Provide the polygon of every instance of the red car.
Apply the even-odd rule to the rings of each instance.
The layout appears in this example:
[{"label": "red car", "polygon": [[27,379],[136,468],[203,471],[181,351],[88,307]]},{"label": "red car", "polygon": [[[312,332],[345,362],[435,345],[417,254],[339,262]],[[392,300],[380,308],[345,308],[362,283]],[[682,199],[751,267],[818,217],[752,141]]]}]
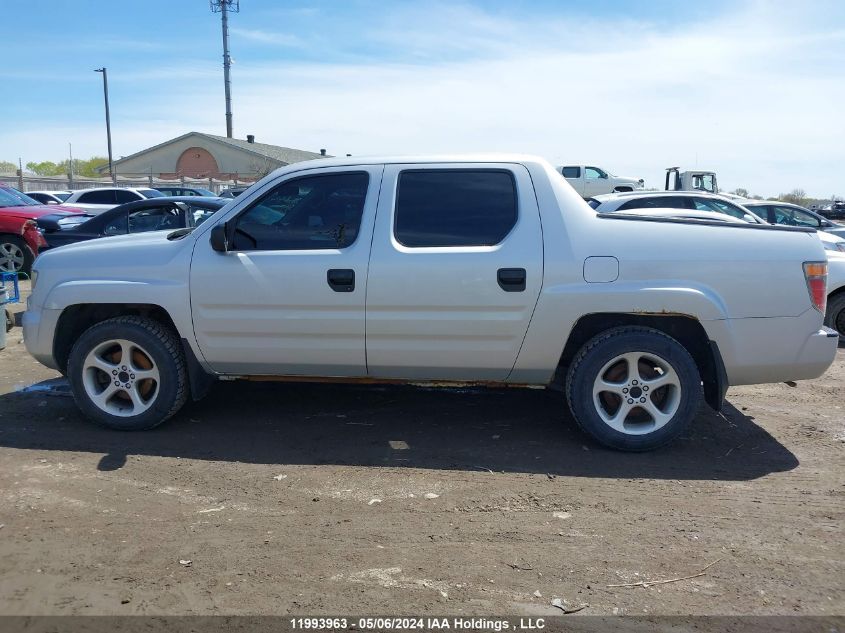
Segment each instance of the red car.
[{"label": "red car", "polygon": [[59,205],[43,205],[12,188],[0,185],[0,271],[30,273],[32,264],[40,248],[48,245],[37,227],[37,219],[44,215],[65,214],[69,216],[84,214],[81,209]]}]

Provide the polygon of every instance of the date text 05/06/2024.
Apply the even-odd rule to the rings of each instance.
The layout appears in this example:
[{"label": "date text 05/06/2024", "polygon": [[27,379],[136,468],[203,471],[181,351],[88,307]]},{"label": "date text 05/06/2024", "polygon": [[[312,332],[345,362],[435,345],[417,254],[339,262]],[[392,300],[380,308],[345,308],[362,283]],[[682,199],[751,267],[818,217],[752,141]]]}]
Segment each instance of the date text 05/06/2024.
[{"label": "date text 05/06/2024", "polygon": [[517,618],[513,619],[501,618],[490,619],[478,617],[474,618],[456,617],[366,617],[355,618],[334,617],[299,617],[288,620],[293,630],[315,630],[404,631],[452,630],[465,631],[486,631],[499,632],[507,630],[541,630],[545,628],[546,623],[544,618]]}]

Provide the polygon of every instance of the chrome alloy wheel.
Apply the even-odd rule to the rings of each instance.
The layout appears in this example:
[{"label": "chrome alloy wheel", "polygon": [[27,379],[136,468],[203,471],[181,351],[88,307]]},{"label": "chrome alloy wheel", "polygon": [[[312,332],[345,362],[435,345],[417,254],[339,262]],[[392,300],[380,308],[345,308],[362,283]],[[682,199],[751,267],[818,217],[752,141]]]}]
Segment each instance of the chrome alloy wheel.
[{"label": "chrome alloy wheel", "polygon": [[678,374],[668,362],[653,354],[642,352],[629,352],[615,357],[604,365],[594,381],[593,390],[594,406],[601,419],[614,430],[628,435],[640,435],[653,432],[663,427],[673,418],[680,405],[682,388]]},{"label": "chrome alloy wheel", "polygon": [[5,272],[18,272],[23,269],[25,261],[25,256],[23,251],[17,244],[10,242],[0,242],[0,271]]},{"label": "chrome alloy wheel", "polygon": [[89,352],[83,364],[82,373],[82,380],[85,391],[91,402],[104,412],[114,415],[124,417],[136,416],[148,410],[154,403],[159,393],[160,381],[159,371],[149,353],[137,344],[125,339],[116,339],[102,342]]}]

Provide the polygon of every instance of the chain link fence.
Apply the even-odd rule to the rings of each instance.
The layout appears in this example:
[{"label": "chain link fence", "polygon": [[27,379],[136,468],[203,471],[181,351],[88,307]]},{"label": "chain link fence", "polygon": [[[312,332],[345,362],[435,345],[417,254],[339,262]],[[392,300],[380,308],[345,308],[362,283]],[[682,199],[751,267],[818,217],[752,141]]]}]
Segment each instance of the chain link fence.
[{"label": "chain link fence", "polygon": [[[89,178],[75,177],[71,179],[66,176],[33,176],[29,175],[19,176],[12,174],[0,174],[0,183],[16,188],[24,192],[31,191],[69,191],[92,188],[109,187],[114,186],[110,178]],[[118,187],[149,188],[160,186],[191,186],[207,189],[217,194],[224,189],[232,186],[250,184],[254,180],[219,180],[211,178],[201,179],[183,177],[175,180],[167,180],[150,176],[119,176],[116,179]]]}]

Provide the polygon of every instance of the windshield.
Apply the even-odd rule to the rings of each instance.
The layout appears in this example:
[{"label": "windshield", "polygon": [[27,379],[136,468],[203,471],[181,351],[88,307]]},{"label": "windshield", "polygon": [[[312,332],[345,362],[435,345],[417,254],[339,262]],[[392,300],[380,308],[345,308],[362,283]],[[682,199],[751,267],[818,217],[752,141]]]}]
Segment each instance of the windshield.
[{"label": "windshield", "polygon": [[41,205],[39,202],[14,189],[7,187],[0,187],[0,206],[9,207]]},{"label": "windshield", "polygon": [[145,188],[136,190],[142,195],[147,198],[151,198],[164,197],[164,194],[154,189],[149,189]]},{"label": "windshield", "polygon": [[202,196],[213,197],[217,197],[217,194],[214,193],[209,190],[202,188],[194,188],[194,191],[198,193],[198,194]]}]

